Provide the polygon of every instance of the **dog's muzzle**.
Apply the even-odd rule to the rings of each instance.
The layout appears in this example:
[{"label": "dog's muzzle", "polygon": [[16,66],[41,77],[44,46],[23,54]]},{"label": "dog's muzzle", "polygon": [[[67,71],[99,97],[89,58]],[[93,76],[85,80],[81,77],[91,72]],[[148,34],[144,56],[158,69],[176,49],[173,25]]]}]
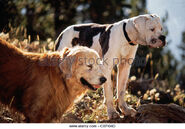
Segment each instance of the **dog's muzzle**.
[{"label": "dog's muzzle", "polygon": [[101,77],[100,80],[100,84],[98,85],[94,85],[94,86],[89,83],[85,78],[81,77],[80,80],[80,81],[83,85],[88,87],[90,89],[95,91],[96,90],[101,86],[99,85],[101,85],[106,82],[107,79],[105,77]]}]

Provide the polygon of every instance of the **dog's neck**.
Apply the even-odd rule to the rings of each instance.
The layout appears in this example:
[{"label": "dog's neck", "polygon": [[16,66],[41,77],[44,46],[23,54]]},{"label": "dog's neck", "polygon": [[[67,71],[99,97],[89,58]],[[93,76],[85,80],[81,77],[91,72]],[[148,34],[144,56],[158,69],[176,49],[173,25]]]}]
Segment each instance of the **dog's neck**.
[{"label": "dog's neck", "polygon": [[64,79],[66,86],[66,88],[68,92],[68,97],[71,103],[70,104],[69,108],[66,110],[68,111],[70,110],[72,106],[76,103],[84,96],[87,91],[87,88],[83,87],[82,84],[81,84],[76,80],[76,76],[75,78],[74,75],[70,78],[66,79]]},{"label": "dog's neck", "polygon": [[[136,44],[137,42],[137,36],[136,36],[138,32],[137,31],[134,26],[130,21],[131,20],[127,20],[123,22],[123,32],[126,31],[126,33],[131,41],[132,43]],[[125,31],[124,28],[124,23],[125,25]],[[124,34],[124,35],[126,39],[125,32]],[[127,42],[129,42],[128,39]]]},{"label": "dog's neck", "polygon": [[[131,46],[135,46],[136,44],[136,42],[134,40],[130,39],[130,38],[126,30],[127,23],[125,22],[123,22],[123,32],[126,39],[129,45],[130,43]],[[127,29],[128,29],[128,28],[127,27]]]},{"label": "dog's neck", "polygon": [[[60,101],[56,103],[60,105],[61,105],[61,110],[65,112],[70,110],[71,109],[73,105],[75,100],[82,96],[86,93],[87,89],[80,85],[82,84],[78,83],[74,75],[69,78],[65,78],[65,77],[62,72],[58,65],[61,62],[59,61],[58,63],[55,61],[54,61],[56,57],[46,57],[50,59],[50,62],[47,63],[52,64],[47,67],[47,68],[49,72],[49,77],[54,79],[47,79],[50,80],[54,80],[54,81],[50,83],[53,83],[53,88],[57,89],[58,88],[61,90],[56,90],[56,94],[59,100]],[[61,99],[59,94],[63,94],[63,99],[62,97]],[[57,65],[56,66],[55,65],[53,66],[56,62]]]}]

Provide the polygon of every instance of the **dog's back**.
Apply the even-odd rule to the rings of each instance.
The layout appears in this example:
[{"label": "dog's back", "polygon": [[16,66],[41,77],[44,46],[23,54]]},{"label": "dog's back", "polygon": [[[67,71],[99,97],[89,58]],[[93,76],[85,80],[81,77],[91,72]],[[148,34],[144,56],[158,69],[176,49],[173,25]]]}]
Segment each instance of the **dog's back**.
[{"label": "dog's back", "polygon": [[[73,25],[68,27],[63,31],[61,33],[58,37],[56,41],[56,45],[55,50],[61,51],[64,47],[85,46],[91,48],[97,51],[100,55],[103,54],[103,55],[107,52],[108,48],[109,37],[110,35],[110,31],[113,26],[112,24],[103,24],[89,23],[87,24],[81,24]],[[102,50],[102,54],[101,52]],[[100,47],[97,47],[98,46]]]},{"label": "dog's back", "polygon": [[24,86],[25,86],[26,80],[28,76],[29,76],[31,71],[28,70],[29,62],[24,58],[23,57],[23,52],[14,46],[1,39],[0,40],[0,100],[5,104],[11,105],[13,107],[19,110],[22,110],[21,107],[22,104],[21,99],[23,95],[25,87],[21,87]]}]

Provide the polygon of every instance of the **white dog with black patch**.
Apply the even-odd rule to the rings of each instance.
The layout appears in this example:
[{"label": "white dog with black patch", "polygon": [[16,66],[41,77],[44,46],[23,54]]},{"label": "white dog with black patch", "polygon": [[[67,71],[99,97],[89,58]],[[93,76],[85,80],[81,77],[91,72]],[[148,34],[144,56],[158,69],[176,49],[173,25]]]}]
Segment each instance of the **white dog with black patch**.
[{"label": "white dog with black patch", "polygon": [[[105,72],[107,80],[104,86],[104,90],[105,102],[107,106],[107,110],[109,118],[114,118],[119,116],[116,110],[113,105],[113,93],[112,88],[111,73],[113,68],[115,64],[118,64],[117,87],[117,93],[118,105],[120,109],[124,115],[129,115],[133,116],[137,113],[134,109],[129,107],[124,100],[124,97],[127,85],[126,86],[129,75],[131,66],[129,59],[134,59],[138,46],[138,44],[145,45],[155,48],[162,47],[166,44],[165,37],[162,33],[162,27],[159,16],[152,14],[147,14],[145,15],[140,15],[129,19],[125,19],[121,21],[111,24],[102,25],[93,23],[87,24],[83,24],[73,25],[66,28],[59,36],[56,41],[56,50],[61,51],[65,47],[72,47],[78,45],[82,46],[86,46],[90,48],[95,49],[105,61],[104,65],[106,70]],[[114,63],[115,59],[120,59]]]}]

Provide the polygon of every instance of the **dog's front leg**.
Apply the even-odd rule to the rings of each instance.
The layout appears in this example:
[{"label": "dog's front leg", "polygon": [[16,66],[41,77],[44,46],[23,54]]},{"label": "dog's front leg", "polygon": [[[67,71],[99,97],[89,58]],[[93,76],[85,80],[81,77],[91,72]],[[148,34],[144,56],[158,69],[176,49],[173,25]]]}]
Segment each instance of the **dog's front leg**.
[{"label": "dog's front leg", "polygon": [[104,85],[104,100],[106,104],[107,108],[107,111],[109,119],[112,119],[119,118],[119,114],[115,109],[113,103],[113,90],[111,78],[111,70],[107,70],[109,71],[106,71],[106,75],[107,81]]},{"label": "dog's front leg", "polygon": [[127,86],[127,81],[129,76],[131,65],[127,63],[123,64],[120,64],[119,66],[119,70],[117,71],[119,71],[118,75],[119,73],[118,78],[119,79],[118,82],[117,93],[118,105],[123,114],[127,116],[130,115],[133,117],[135,116],[136,112],[133,108],[128,107],[127,104],[124,99],[125,94]]}]

